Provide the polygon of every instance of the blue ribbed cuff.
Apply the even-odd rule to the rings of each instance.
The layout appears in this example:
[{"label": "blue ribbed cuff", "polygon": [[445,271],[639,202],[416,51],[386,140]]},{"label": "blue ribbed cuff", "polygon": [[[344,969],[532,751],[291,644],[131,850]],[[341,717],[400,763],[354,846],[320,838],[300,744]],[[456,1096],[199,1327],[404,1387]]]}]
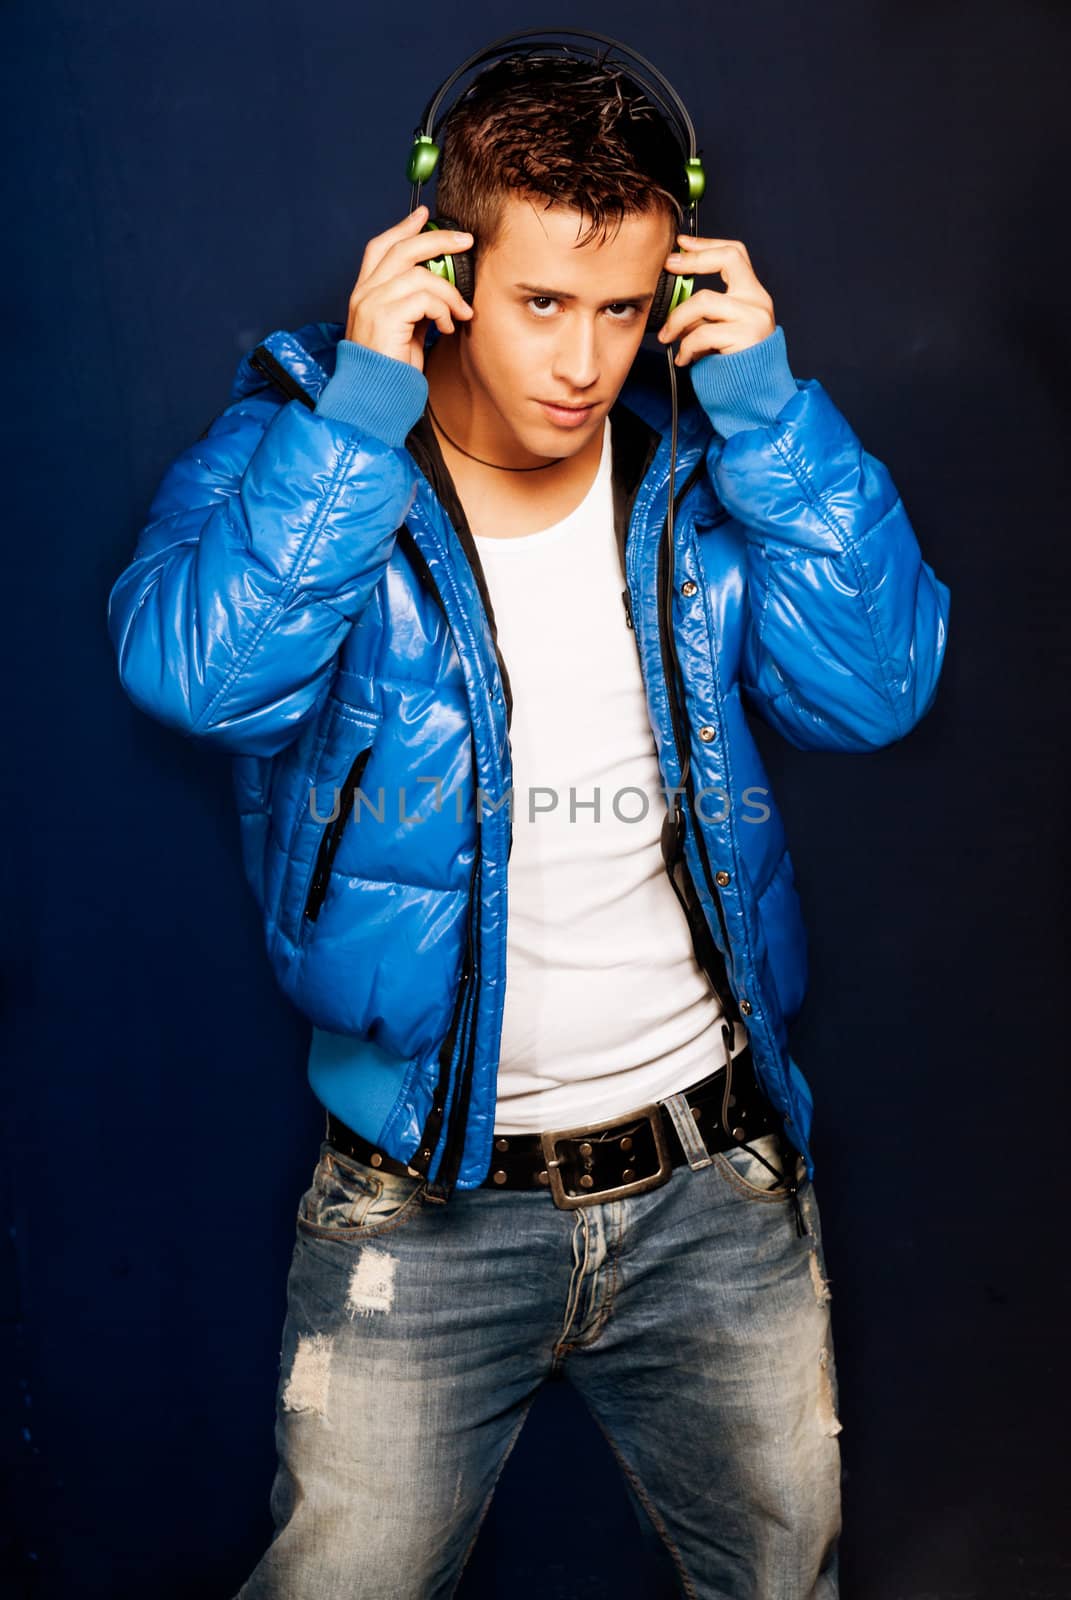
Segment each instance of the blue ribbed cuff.
[{"label": "blue ribbed cuff", "polygon": [[788,365],[784,332],[779,324],[764,340],[743,350],[726,354],[711,351],[690,366],[690,375],[695,394],[719,434],[726,438],[739,431],[765,425],[775,420],[784,406],[797,392],[797,385]]},{"label": "blue ribbed cuff", "polygon": [[409,432],[424,411],[428,396],[428,383],[422,371],[410,364],[380,353],[358,343],[343,338],[338,341],[335,371],[318,398],[315,412],[347,423],[393,446],[402,446]]}]

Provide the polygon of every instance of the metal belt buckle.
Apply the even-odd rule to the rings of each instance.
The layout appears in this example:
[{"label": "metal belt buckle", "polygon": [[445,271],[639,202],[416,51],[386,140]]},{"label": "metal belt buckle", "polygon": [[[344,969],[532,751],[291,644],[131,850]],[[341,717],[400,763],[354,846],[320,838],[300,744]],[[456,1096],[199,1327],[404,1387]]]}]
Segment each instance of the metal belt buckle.
[{"label": "metal belt buckle", "polygon": [[[547,1170],[550,1190],[555,1203],[560,1209],[572,1209],[654,1189],[666,1181],[673,1171],[664,1131],[660,1109],[657,1104],[651,1104],[624,1118],[617,1118],[577,1128],[541,1132],[540,1140]],[[586,1194],[566,1194],[560,1172],[560,1161],[556,1153],[557,1142],[568,1139],[581,1140],[615,1128],[625,1129],[644,1116],[650,1122],[659,1164],[656,1172],[614,1187],[596,1190]]]}]

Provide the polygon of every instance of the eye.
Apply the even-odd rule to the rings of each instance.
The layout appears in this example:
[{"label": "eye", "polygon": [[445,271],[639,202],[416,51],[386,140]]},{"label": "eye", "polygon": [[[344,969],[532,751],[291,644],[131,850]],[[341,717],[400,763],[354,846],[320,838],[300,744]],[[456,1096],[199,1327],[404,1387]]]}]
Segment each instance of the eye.
[{"label": "eye", "polygon": [[[552,308],[559,303],[552,296],[531,296],[525,303],[539,320],[550,320]],[[607,306],[606,310],[612,313],[611,320],[625,322],[634,320],[640,308],[631,302],[614,302]]]}]

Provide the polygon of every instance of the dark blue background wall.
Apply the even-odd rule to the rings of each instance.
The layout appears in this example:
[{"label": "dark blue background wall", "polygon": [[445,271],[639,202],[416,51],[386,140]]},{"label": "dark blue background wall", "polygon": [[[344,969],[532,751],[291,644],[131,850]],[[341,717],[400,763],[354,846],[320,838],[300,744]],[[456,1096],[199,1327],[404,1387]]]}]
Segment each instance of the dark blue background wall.
[{"label": "dark blue background wall", "polygon": [[[465,53],[507,29],[565,20],[610,32],[657,58],[693,109],[712,180],[702,231],[744,239],[777,308],[797,377],[818,377],[903,490],[926,557],[952,590],[951,649],[935,709],[908,741],[865,757],[804,754],[762,739],[788,823],[812,937],[812,993],[792,1043],[816,1092],[816,1182],[825,1220],[844,1424],[846,1600],[1071,1597],[1065,1502],[1067,1249],[1065,976],[1064,755],[1068,676],[1066,105],[1067,30],[1057,5],[764,0],[658,10],[627,0],[557,16],[490,2],[460,15],[418,0],[400,9],[280,0],[91,5],[40,0],[3,8],[5,521],[4,1146],[6,1553],[18,1593],[39,1596],[230,1596],[267,1542],[273,1395],[295,1204],[311,1175],[322,1123],[303,1076],[307,1026],[274,989],[240,867],[227,761],[151,723],[122,697],[104,627],[105,603],[164,467],[223,405],[238,356],[268,330],[343,315],[366,238],[406,212],[406,140],[432,87]],[[650,1597],[660,1592],[605,1446],[566,1388],[545,1391],[507,1468],[461,1594]]]}]

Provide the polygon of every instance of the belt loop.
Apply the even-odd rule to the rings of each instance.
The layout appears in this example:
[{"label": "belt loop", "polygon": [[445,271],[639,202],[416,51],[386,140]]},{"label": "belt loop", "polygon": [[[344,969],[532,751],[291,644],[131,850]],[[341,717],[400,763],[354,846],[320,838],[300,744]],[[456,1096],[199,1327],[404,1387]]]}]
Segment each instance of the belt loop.
[{"label": "belt loop", "polygon": [[686,1095],[682,1092],[678,1092],[659,1102],[671,1117],[689,1165],[695,1171],[712,1163],[712,1158],[700,1135]]}]

